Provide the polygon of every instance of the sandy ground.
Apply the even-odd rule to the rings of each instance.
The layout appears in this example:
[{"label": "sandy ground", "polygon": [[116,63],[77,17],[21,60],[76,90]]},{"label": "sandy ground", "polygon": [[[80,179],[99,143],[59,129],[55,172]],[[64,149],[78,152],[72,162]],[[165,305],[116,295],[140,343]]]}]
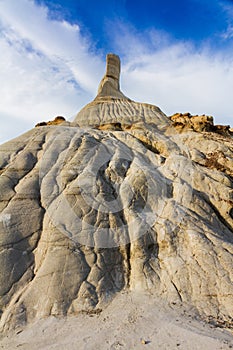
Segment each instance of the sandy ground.
[{"label": "sandy ground", "polygon": [[58,318],[50,317],[44,320],[40,320],[24,329],[19,329],[7,335],[0,340],[0,349],[51,350],[55,349],[80,350],[84,349],[88,350],[109,349],[113,350],[117,349],[138,350],[143,349],[164,350],[168,349],[197,350],[216,350],[233,348],[233,334],[197,320],[194,314],[177,305],[171,306],[167,306],[153,296],[137,293],[123,293],[118,295],[108,307],[99,314],[80,314],[75,317]]}]

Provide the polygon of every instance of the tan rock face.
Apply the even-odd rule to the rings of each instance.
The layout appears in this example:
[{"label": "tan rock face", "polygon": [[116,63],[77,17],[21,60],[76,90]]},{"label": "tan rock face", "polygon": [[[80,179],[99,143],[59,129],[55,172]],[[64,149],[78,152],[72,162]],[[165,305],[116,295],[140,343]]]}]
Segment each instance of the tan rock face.
[{"label": "tan rock face", "polygon": [[194,115],[194,116],[189,113],[177,113],[169,117],[172,122],[172,124],[178,132],[189,131],[203,132],[204,131],[215,132],[221,134],[225,136],[233,136],[232,130],[229,125],[214,125],[214,121],[212,116],[200,115]]},{"label": "tan rock face", "polygon": [[120,75],[120,60],[118,56],[113,54],[108,54],[107,57],[106,71],[105,75],[101,81],[98,89],[98,93],[96,98],[95,101],[100,101],[105,99],[105,100],[110,98],[113,99],[125,99],[129,100],[128,98],[124,96],[122,92],[120,90],[120,81],[119,83]]},{"label": "tan rock face", "polygon": [[[185,303],[201,314],[214,319],[224,325],[230,325],[233,315],[232,299],[233,235],[233,146],[232,137],[206,131],[178,133],[172,123],[158,107],[134,102],[124,97],[115,98],[115,91],[120,88],[113,83],[106,96],[102,94],[105,88],[99,90],[97,98],[78,114],[73,123],[38,127],[0,147],[0,294],[1,326],[4,330],[45,316],[75,314],[83,310],[100,310],[121,290],[145,290],[165,298],[170,303]],[[117,57],[112,56],[104,79],[118,80],[119,70]]]},{"label": "tan rock face", "polygon": [[193,130],[198,132],[207,131],[212,131],[213,127],[213,117],[204,115],[198,116],[200,115],[193,116],[189,113],[181,114],[183,113],[177,113],[170,117],[170,118],[173,123],[173,125],[176,129],[180,131],[183,130]]}]

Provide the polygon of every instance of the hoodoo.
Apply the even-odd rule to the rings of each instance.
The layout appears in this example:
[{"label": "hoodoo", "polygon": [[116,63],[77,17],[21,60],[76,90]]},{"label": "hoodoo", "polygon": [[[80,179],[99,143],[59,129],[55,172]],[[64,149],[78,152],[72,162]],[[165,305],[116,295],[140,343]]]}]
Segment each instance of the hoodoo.
[{"label": "hoodoo", "polygon": [[104,76],[99,85],[97,97],[96,96],[95,101],[102,100],[107,98],[122,99],[129,99],[125,96],[123,94],[120,90],[120,60],[118,56],[113,54],[108,54],[106,60],[106,72]]},{"label": "hoodoo", "polygon": [[113,123],[120,123],[126,126],[132,125],[133,123],[140,122],[157,123],[157,125],[161,127],[168,126],[170,121],[162,111],[156,106],[144,103],[135,102],[125,96],[120,89],[120,60],[118,56],[113,54],[108,54],[106,60],[106,72],[99,85],[97,96],[93,101],[85,106],[76,116],[74,120],[74,124],[81,126],[98,126]]},{"label": "hoodoo", "polygon": [[[225,128],[213,128],[212,118],[206,117],[199,118],[186,114],[177,114],[169,119],[157,106],[132,101],[120,91],[120,61],[118,56],[111,54],[107,56],[106,72],[100,84],[96,98],[82,109],[70,123],[60,118],[53,122],[43,123],[19,137],[0,146],[0,301],[1,329],[6,330],[51,315],[58,316],[100,310],[111,302],[121,291],[133,291],[148,292],[170,305],[183,305],[204,319],[226,328],[232,326],[233,308],[233,268],[233,143],[230,131],[224,133]],[[198,127],[205,120],[206,126]]]}]

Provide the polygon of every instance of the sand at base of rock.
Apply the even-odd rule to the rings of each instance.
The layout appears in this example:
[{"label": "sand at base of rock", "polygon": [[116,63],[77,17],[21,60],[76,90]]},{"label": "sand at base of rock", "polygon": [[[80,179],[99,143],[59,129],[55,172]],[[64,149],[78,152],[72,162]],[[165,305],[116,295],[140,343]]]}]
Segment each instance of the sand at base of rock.
[{"label": "sand at base of rock", "polygon": [[59,318],[51,317],[45,320],[41,320],[23,329],[18,329],[4,337],[0,342],[0,349],[7,349],[11,350],[18,349],[33,350],[58,349],[81,350],[83,349],[92,350],[137,349],[154,349],[211,350],[229,349],[233,347],[233,337],[230,332],[217,328],[198,320],[193,312],[178,304],[169,306],[161,303],[155,296],[139,293],[120,293],[106,309],[99,313],[85,314],[63,318]]}]

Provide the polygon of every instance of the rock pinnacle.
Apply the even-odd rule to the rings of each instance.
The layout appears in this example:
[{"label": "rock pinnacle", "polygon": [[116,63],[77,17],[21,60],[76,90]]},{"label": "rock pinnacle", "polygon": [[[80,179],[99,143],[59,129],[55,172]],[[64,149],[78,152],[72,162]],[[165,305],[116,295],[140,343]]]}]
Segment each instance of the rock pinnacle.
[{"label": "rock pinnacle", "polygon": [[120,57],[114,54],[108,54],[106,58],[106,72],[99,85],[98,92],[96,99],[100,99],[108,97],[116,99],[128,99],[120,90],[120,82],[119,84],[120,76]]}]

